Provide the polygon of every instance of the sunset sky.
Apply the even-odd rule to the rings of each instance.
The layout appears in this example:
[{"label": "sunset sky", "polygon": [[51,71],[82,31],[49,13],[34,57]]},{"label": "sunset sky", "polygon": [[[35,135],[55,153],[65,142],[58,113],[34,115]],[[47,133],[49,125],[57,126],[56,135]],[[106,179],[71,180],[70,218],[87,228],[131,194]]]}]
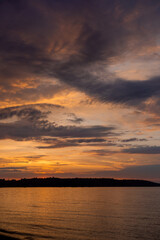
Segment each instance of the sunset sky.
[{"label": "sunset sky", "polygon": [[0,0],[0,142],[0,178],[12,179],[38,177],[103,177],[147,179],[160,182],[160,45],[160,0]]}]

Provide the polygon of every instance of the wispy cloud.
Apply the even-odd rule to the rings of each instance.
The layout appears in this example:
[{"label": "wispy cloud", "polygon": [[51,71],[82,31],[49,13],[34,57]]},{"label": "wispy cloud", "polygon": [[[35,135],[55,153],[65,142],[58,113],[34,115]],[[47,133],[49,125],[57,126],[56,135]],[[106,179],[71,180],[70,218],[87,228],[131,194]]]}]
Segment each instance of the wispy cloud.
[{"label": "wispy cloud", "polygon": [[[14,90],[13,83],[22,83],[32,76],[33,81],[41,76],[41,80],[35,88],[27,88],[23,87],[14,93],[14,97],[18,99],[22,98],[45,96],[51,96],[62,88],[64,88],[64,84],[68,85],[99,99],[100,101],[118,103],[122,104],[137,105],[152,97],[159,97],[160,91],[159,77],[151,78],[146,81],[130,81],[126,79],[118,79],[111,75],[106,71],[100,73],[97,66],[101,65],[106,70],[111,60],[115,60],[129,51],[132,52],[140,49],[140,47],[151,43],[156,44],[159,27],[157,23],[159,20],[159,2],[156,0],[153,7],[152,1],[137,1],[131,2],[114,0],[113,3],[106,1],[76,1],[76,3],[70,0],[67,4],[62,1],[42,1],[32,3],[32,1],[1,1],[1,26],[2,32],[0,48],[1,54],[1,70],[0,83],[3,90],[0,95],[4,98],[12,97]],[[44,77],[52,78],[54,81],[56,78],[60,85],[47,83]],[[147,11],[152,7],[152,11]],[[72,38],[69,36],[72,32]],[[95,67],[97,72],[95,75]],[[24,14],[17,14],[20,12]]]}]

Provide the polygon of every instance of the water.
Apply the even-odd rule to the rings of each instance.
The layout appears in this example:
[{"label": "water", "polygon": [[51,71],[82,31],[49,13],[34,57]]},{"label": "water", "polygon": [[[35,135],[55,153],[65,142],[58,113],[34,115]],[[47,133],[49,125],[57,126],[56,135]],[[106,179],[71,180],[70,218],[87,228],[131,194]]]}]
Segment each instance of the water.
[{"label": "water", "polygon": [[0,234],[3,233],[13,237],[18,237],[19,239],[38,240],[47,239],[64,240],[160,240],[160,188],[117,188],[0,188]]}]

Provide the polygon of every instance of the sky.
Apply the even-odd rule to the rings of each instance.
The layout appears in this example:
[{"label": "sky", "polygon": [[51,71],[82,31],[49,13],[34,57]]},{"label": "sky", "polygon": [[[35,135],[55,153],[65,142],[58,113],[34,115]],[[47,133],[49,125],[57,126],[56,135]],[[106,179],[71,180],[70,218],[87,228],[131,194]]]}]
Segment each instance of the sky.
[{"label": "sky", "polygon": [[13,179],[39,177],[104,177],[142,179],[160,182],[160,70],[159,66],[160,60],[160,0],[46,0],[0,0],[0,153],[0,178]]}]

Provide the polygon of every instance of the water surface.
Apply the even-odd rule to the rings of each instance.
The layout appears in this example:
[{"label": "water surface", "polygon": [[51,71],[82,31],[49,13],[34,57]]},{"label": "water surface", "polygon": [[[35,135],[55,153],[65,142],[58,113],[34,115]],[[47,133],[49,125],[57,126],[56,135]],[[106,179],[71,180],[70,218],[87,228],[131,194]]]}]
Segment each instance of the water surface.
[{"label": "water surface", "polygon": [[67,240],[151,240],[160,240],[160,188],[156,187],[150,188],[146,187],[134,188],[121,187],[113,188],[102,187],[104,188],[0,188],[0,234],[4,233],[10,236],[17,237],[21,239],[40,240],[44,239]]}]

